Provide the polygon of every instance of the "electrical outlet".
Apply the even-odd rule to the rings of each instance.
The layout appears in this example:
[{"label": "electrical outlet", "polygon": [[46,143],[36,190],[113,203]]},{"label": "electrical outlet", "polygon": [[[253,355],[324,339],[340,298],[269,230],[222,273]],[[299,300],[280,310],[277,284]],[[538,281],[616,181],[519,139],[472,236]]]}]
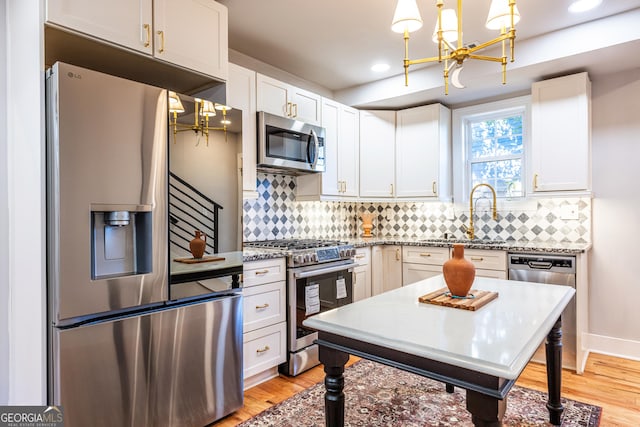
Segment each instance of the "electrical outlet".
[{"label": "electrical outlet", "polygon": [[578,210],[577,206],[573,205],[564,205],[562,206],[561,207],[561,216],[560,214],[561,219],[566,220],[575,220],[579,219]]}]

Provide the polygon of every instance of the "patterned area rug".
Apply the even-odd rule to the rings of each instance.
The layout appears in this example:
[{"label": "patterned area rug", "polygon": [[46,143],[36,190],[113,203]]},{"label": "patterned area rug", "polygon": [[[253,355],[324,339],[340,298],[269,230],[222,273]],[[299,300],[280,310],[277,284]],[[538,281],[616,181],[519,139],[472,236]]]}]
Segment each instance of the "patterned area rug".
[{"label": "patterned area rug", "polygon": [[[456,387],[453,394],[446,393],[444,384],[367,360],[360,360],[345,370],[345,426],[436,426],[440,427],[457,426],[472,426],[471,417],[465,407],[465,391]],[[319,383],[266,410],[239,426],[246,427],[276,426],[281,427],[324,426],[324,383]],[[514,385],[508,396],[507,410],[503,422],[503,426],[550,426],[546,404],[547,394]],[[564,410],[561,426],[566,427],[597,427],[600,421],[601,407],[562,398]]]}]

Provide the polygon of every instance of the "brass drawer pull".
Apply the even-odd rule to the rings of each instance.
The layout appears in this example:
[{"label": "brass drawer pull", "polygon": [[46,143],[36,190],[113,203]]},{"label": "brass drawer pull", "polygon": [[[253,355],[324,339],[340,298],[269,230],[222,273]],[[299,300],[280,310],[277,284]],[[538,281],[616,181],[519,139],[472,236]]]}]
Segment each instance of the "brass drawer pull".
[{"label": "brass drawer pull", "polygon": [[538,189],[538,174],[534,174],[533,179],[533,189],[536,190]]},{"label": "brass drawer pull", "polygon": [[144,47],[148,47],[150,44],[151,33],[150,32],[150,25],[148,24],[144,24],[143,27],[146,33],[146,39],[144,43]]},{"label": "brass drawer pull", "polygon": [[261,354],[259,353],[263,353],[271,349],[270,348],[268,345],[266,346],[265,347],[261,349],[257,349],[256,352],[256,353]]},{"label": "brass drawer pull", "polygon": [[431,254],[429,253],[420,253],[420,256],[423,257],[431,257]]},{"label": "brass drawer pull", "polygon": [[256,310],[264,309],[269,307],[269,304],[268,303],[264,303],[266,304],[258,305],[255,306]]},{"label": "brass drawer pull", "polygon": [[366,257],[366,255],[364,254],[358,254],[354,257],[357,259],[361,259]]},{"label": "brass drawer pull", "polygon": [[473,261],[482,261],[485,259],[482,257],[471,257],[469,258]]},{"label": "brass drawer pull", "polygon": [[256,271],[255,274],[258,275],[264,275],[269,273],[269,270],[262,270],[260,271]]},{"label": "brass drawer pull", "polygon": [[161,44],[161,45],[159,49],[159,53],[163,53],[165,49],[164,32],[165,31],[159,31],[156,33],[160,36]]}]

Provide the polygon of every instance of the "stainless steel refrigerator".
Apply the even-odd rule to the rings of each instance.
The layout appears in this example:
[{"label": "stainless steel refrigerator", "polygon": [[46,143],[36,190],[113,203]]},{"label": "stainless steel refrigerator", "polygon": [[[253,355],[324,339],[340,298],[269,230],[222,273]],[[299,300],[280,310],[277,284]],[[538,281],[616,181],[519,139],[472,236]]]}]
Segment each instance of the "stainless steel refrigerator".
[{"label": "stainless steel refrigerator", "polygon": [[166,90],[57,62],[47,73],[47,272],[49,335],[49,403],[63,406],[66,426],[203,426],[242,406],[242,321],[241,298],[234,288],[184,300],[170,298],[168,243],[168,106]]}]

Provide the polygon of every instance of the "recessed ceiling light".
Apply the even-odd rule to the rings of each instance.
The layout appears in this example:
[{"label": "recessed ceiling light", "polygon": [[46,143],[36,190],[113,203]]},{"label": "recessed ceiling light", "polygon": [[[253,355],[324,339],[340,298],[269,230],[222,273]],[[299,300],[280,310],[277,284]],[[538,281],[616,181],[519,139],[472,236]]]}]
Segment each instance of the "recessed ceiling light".
[{"label": "recessed ceiling light", "polygon": [[378,64],[374,64],[371,68],[372,71],[377,72],[383,72],[389,70],[390,66],[389,64],[385,63],[376,63]]},{"label": "recessed ceiling light", "polygon": [[575,13],[579,13],[587,11],[592,9],[596,7],[602,3],[602,0],[575,0],[568,8],[569,12]]}]

